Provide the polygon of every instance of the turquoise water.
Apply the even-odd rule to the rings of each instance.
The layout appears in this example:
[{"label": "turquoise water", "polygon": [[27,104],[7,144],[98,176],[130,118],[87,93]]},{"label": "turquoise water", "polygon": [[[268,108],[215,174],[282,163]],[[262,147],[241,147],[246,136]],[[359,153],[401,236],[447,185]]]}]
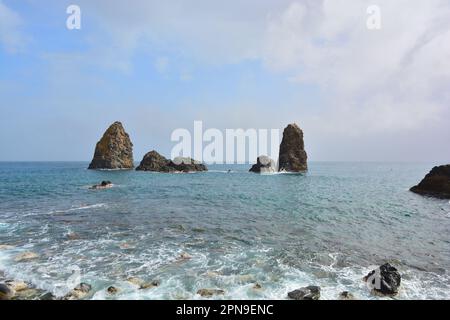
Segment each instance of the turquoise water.
[{"label": "turquoise water", "polygon": [[[391,260],[404,276],[398,299],[419,299],[450,298],[450,201],[422,197],[407,191],[431,169],[431,164],[372,163],[310,163],[310,171],[304,175],[287,174],[259,175],[247,173],[249,166],[210,166],[210,172],[191,174],[164,174],[129,171],[86,171],[87,163],[69,163],[0,163],[0,243],[14,246],[0,251],[0,268],[9,277],[30,281],[39,287],[61,295],[71,289],[74,268],[80,272],[81,281],[93,284],[93,299],[110,299],[104,289],[113,284],[121,289],[116,299],[198,299],[197,290],[203,288],[217,288],[225,290],[224,299],[285,299],[288,291],[310,284],[321,286],[323,299],[336,299],[339,292],[346,290],[363,299],[380,299],[371,295],[361,279],[375,265]],[[162,284],[154,289],[140,290],[125,280],[132,276],[148,281],[158,279]],[[40,255],[38,259],[22,262],[13,261],[18,253],[32,251]],[[105,190],[89,190],[88,186],[110,179],[115,187]],[[179,259],[182,253],[190,254],[191,259]],[[253,290],[254,283],[259,283],[263,289]],[[69,239],[67,234],[76,234],[75,239]]]}]

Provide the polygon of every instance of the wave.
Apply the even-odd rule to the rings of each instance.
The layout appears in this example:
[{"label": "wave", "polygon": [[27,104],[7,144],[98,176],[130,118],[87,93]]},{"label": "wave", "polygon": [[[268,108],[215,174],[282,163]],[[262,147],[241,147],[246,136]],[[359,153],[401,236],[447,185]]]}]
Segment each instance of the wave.
[{"label": "wave", "polygon": [[77,207],[73,207],[69,209],[63,210],[56,210],[48,212],[48,214],[60,213],[64,213],[76,211],[92,209],[103,208],[107,207],[108,206],[104,203],[97,203],[99,204],[85,205]]}]

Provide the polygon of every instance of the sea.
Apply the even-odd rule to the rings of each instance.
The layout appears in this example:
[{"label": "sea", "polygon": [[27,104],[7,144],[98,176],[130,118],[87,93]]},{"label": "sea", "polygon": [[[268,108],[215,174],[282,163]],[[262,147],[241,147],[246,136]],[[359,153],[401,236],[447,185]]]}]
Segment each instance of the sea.
[{"label": "sea", "polygon": [[[287,299],[287,292],[309,285],[321,286],[321,299],[337,299],[340,292],[348,291],[358,299],[450,299],[450,201],[420,196],[409,191],[433,167],[431,163],[309,162],[309,172],[302,174],[270,174],[264,175],[249,173],[250,165],[211,165],[207,173],[171,174],[129,171],[87,171],[88,162],[1,162],[0,167],[0,269],[6,278],[26,281],[59,297],[65,296],[77,283],[84,282],[93,286],[88,299],[207,299],[196,292],[204,288],[221,289],[225,294],[212,297],[216,299]],[[373,294],[362,279],[368,272],[387,261],[397,268],[402,277],[401,289],[396,297],[382,297]],[[130,277],[160,284],[156,287],[141,289],[129,281]],[[111,189],[91,190],[90,186],[109,179],[113,184]],[[18,261],[17,256],[25,252],[35,252],[38,258]],[[120,289],[116,295],[106,293],[109,285]]]}]

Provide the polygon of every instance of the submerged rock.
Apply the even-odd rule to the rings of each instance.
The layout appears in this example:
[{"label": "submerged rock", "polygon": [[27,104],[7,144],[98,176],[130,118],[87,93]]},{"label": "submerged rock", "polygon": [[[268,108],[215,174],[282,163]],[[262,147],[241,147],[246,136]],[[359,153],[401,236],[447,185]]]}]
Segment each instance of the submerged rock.
[{"label": "submerged rock", "polygon": [[107,288],[107,290],[108,294],[113,295],[117,294],[119,291],[119,289],[113,286],[111,286]]},{"label": "submerged rock", "polygon": [[97,144],[96,147],[93,159],[89,166],[89,169],[131,169],[134,167],[133,158],[133,145],[128,134],[125,131],[121,123],[119,122],[115,122],[107,129],[103,136]]},{"label": "submerged rock", "polygon": [[113,186],[112,182],[110,181],[102,181],[101,184],[95,185],[89,188],[94,190],[101,189],[105,189],[112,188]]},{"label": "submerged rock", "polygon": [[296,300],[319,300],[320,296],[320,291],[321,291],[320,287],[316,286],[307,286],[309,287],[304,287],[293,291],[288,293],[288,297],[291,299]]},{"label": "submerged rock", "polygon": [[179,172],[193,172],[208,171],[205,165],[201,163],[190,158],[183,158],[179,157],[174,159],[173,161],[168,159],[161,155],[157,152],[153,150],[145,155],[142,160],[140,164],[136,169],[138,171],[147,171],[168,173]]},{"label": "submerged rock", "polygon": [[279,171],[294,172],[301,172],[307,170],[307,154],[304,148],[303,131],[299,128],[297,124],[289,124],[284,130],[279,152]]},{"label": "submerged rock", "polygon": [[353,294],[347,291],[344,291],[339,294],[339,300],[355,300],[355,298]]},{"label": "submerged rock", "polygon": [[439,198],[450,199],[450,164],[447,165],[437,166],[432,169],[418,185],[411,188],[410,191],[418,194],[435,197]]},{"label": "submerged rock", "polygon": [[14,295],[14,291],[9,288],[6,284],[0,284],[0,300],[8,300],[12,299]]},{"label": "submerged rock", "polygon": [[368,275],[364,277],[364,280],[372,290],[376,293],[384,295],[393,295],[397,294],[401,283],[401,276],[396,268],[392,266],[388,263],[385,264],[376,269],[371,271]]},{"label": "submerged rock", "polygon": [[127,279],[128,282],[138,287],[140,288],[138,289],[148,289],[159,286],[160,284],[161,283],[157,280],[154,280],[150,282],[146,282],[143,280],[139,278],[135,277],[131,277]]},{"label": "submerged rock", "polygon": [[225,291],[220,289],[201,289],[197,291],[197,294],[203,297],[211,297],[215,295],[224,295],[225,293]]},{"label": "submerged rock", "polygon": [[15,259],[16,262],[29,261],[27,260],[37,259],[39,255],[33,252],[25,252],[16,256]]},{"label": "submerged rock", "polygon": [[257,159],[257,163],[253,165],[251,169],[249,170],[250,172],[259,173],[271,173],[276,172],[276,165],[275,163],[272,159],[267,156],[259,156]]},{"label": "submerged rock", "polygon": [[78,285],[63,298],[66,300],[77,300],[84,299],[88,295],[92,288],[91,285],[85,283],[81,283]]}]

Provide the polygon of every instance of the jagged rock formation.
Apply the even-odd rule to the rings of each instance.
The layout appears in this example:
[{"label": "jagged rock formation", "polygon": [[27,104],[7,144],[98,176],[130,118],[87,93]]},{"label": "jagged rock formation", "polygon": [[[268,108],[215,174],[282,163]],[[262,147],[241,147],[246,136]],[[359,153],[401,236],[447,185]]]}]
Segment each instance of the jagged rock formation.
[{"label": "jagged rock formation", "polygon": [[165,158],[157,152],[153,150],[145,155],[139,166],[135,169],[138,171],[148,171],[169,173],[178,172],[187,172],[208,171],[205,165],[194,160],[190,158],[175,158],[173,161]]},{"label": "jagged rock formation", "polygon": [[375,293],[383,295],[393,295],[397,294],[400,287],[401,281],[401,276],[397,269],[388,263],[386,263],[376,269],[371,271],[368,275],[364,277],[364,281],[366,281]]},{"label": "jagged rock formation", "polygon": [[303,131],[299,128],[297,124],[289,124],[284,130],[283,134],[283,138],[280,146],[279,155],[279,171],[296,172],[301,172],[307,170],[307,154],[304,149]]},{"label": "jagged rock formation", "polygon": [[128,135],[120,122],[115,122],[108,128],[99,142],[97,143],[93,159],[89,166],[89,169],[131,169],[134,167],[133,158],[133,150],[132,152],[133,145]]},{"label": "jagged rock formation", "polygon": [[437,166],[432,169],[418,185],[411,188],[410,191],[414,192],[418,194],[440,198],[450,199],[450,164],[447,165]]},{"label": "jagged rock formation", "polygon": [[251,169],[249,170],[250,172],[259,173],[271,173],[276,171],[276,165],[274,161],[270,158],[267,156],[259,156],[257,159],[257,163],[253,165]]},{"label": "jagged rock formation", "polygon": [[319,300],[320,298],[320,294],[321,290],[320,287],[316,286],[307,286],[309,287],[305,287],[289,292],[288,295],[289,298],[295,300]]}]

